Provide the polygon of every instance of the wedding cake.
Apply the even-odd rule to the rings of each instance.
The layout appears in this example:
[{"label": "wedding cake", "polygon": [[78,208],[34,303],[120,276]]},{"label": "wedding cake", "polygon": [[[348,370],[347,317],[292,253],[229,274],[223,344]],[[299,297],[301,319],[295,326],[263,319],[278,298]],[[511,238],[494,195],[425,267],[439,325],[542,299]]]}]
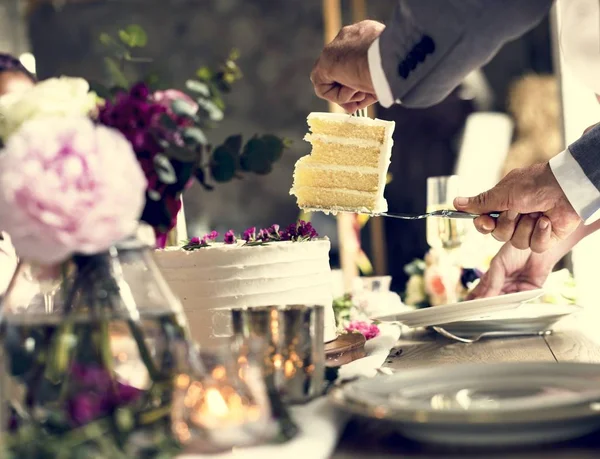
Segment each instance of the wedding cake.
[{"label": "wedding cake", "polygon": [[332,305],[332,285],[329,261],[330,241],[326,238],[319,238],[310,223],[301,222],[282,231],[276,225],[264,230],[248,229],[239,239],[230,231],[225,234],[224,242],[216,242],[218,235],[215,231],[201,238],[193,238],[181,248],[169,248],[155,252],[155,258],[168,284],[181,301],[189,322],[193,338],[201,344],[211,338],[227,336],[231,333],[229,308],[300,304],[325,305],[325,341],[336,339],[336,327]]},{"label": "wedding cake", "polygon": [[340,211],[373,214],[387,212],[387,203],[384,197],[384,191],[393,143],[392,136],[395,126],[395,122],[369,118],[331,113],[311,113],[307,119],[311,132],[304,138],[313,146],[310,154],[299,159],[295,165],[294,182],[289,194],[296,195],[299,208],[307,210],[317,210],[334,213]]}]

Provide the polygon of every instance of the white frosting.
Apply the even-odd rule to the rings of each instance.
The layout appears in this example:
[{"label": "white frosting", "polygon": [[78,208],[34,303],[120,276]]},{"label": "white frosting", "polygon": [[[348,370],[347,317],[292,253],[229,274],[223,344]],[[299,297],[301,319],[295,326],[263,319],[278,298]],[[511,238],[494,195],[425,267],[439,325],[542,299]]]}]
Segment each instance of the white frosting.
[{"label": "white frosting", "polygon": [[190,322],[193,337],[201,343],[206,340],[207,335],[222,336],[229,334],[228,308],[272,305],[315,304],[325,305],[325,341],[335,340],[335,322],[332,306],[332,285],[329,258],[330,243],[328,239],[302,242],[281,241],[254,246],[245,246],[241,243],[230,245],[218,243],[192,251],[177,249],[160,250],[155,252],[155,259],[171,288],[180,299]]}]

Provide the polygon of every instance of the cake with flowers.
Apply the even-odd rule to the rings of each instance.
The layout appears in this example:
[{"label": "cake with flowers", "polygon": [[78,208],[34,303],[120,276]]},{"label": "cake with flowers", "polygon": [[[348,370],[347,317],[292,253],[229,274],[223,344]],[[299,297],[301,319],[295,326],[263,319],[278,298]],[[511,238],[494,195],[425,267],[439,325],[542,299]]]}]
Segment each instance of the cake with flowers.
[{"label": "cake with flowers", "polygon": [[299,207],[308,211],[319,210],[327,213],[348,212],[379,214],[387,211],[387,203],[384,197],[384,193],[393,142],[392,137],[395,126],[395,122],[369,118],[331,113],[311,113],[307,119],[311,132],[304,138],[313,146],[310,154],[299,159],[295,165],[294,180],[290,194],[295,195]]},{"label": "cake with flowers", "polygon": [[300,222],[282,230],[277,224],[265,229],[250,228],[238,237],[232,230],[225,233],[222,242],[218,242],[219,236],[215,231],[201,238],[193,238],[181,247],[155,251],[155,258],[165,278],[174,292],[180,299],[189,322],[193,338],[201,344],[211,338],[228,336],[231,332],[229,309],[237,307],[302,304],[325,306],[325,341],[336,339],[336,328],[332,305],[332,285],[329,261],[330,241],[326,238],[320,238],[310,223]]}]

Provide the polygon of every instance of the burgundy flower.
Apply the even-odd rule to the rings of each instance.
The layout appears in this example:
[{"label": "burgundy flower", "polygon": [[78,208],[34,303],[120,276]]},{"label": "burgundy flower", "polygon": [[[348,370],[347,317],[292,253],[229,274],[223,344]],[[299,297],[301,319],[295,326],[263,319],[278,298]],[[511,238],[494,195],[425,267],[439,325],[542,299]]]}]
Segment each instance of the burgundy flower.
[{"label": "burgundy flower", "polygon": [[197,237],[192,237],[189,242],[191,244],[196,245],[200,245],[201,241],[199,237],[195,236]]},{"label": "burgundy flower", "polygon": [[116,405],[120,406],[124,404],[130,403],[138,399],[142,392],[141,390],[132,386],[120,383],[117,383]]},{"label": "burgundy flower", "polygon": [[94,364],[81,364],[76,362],[71,365],[71,374],[76,381],[81,385],[88,387],[105,387],[109,385],[111,380],[109,372],[101,366]]},{"label": "burgundy flower", "polygon": [[224,238],[224,243],[227,244],[235,244],[237,241],[237,239],[233,230],[229,230],[225,233]]},{"label": "burgundy flower", "polygon": [[200,241],[200,245],[208,245],[209,242],[214,242],[219,235],[219,233],[218,232],[213,230],[209,233],[205,235],[204,235]]},{"label": "burgundy flower", "polygon": [[67,407],[70,419],[76,425],[84,425],[97,418],[105,412],[103,409],[102,402],[99,397],[92,393],[81,393],[71,398],[67,403]]}]

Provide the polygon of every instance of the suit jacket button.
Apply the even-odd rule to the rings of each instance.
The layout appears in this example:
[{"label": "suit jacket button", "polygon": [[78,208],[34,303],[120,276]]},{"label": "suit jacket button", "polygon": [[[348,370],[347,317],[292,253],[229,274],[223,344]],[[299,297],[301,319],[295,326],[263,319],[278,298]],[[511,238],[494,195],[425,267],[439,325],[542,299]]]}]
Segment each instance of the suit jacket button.
[{"label": "suit jacket button", "polygon": [[419,45],[420,45],[420,49],[426,54],[432,54],[435,50],[435,43],[432,38],[428,35],[424,35],[422,39]]},{"label": "suit jacket button", "polygon": [[419,63],[424,62],[424,61],[426,57],[425,53],[422,50],[420,45],[417,45],[413,51],[412,55],[416,60]]},{"label": "suit jacket button", "polygon": [[398,65],[398,72],[400,76],[404,79],[406,79],[408,76],[410,72],[410,71],[405,60]]},{"label": "suit jacket button", "polygon": [[413,53],[411,53],[413,52],[409,53],[405,61],[406,66],[408,67],[409,71],[412,71],[417,67],[418,61],[415,57]]}]

